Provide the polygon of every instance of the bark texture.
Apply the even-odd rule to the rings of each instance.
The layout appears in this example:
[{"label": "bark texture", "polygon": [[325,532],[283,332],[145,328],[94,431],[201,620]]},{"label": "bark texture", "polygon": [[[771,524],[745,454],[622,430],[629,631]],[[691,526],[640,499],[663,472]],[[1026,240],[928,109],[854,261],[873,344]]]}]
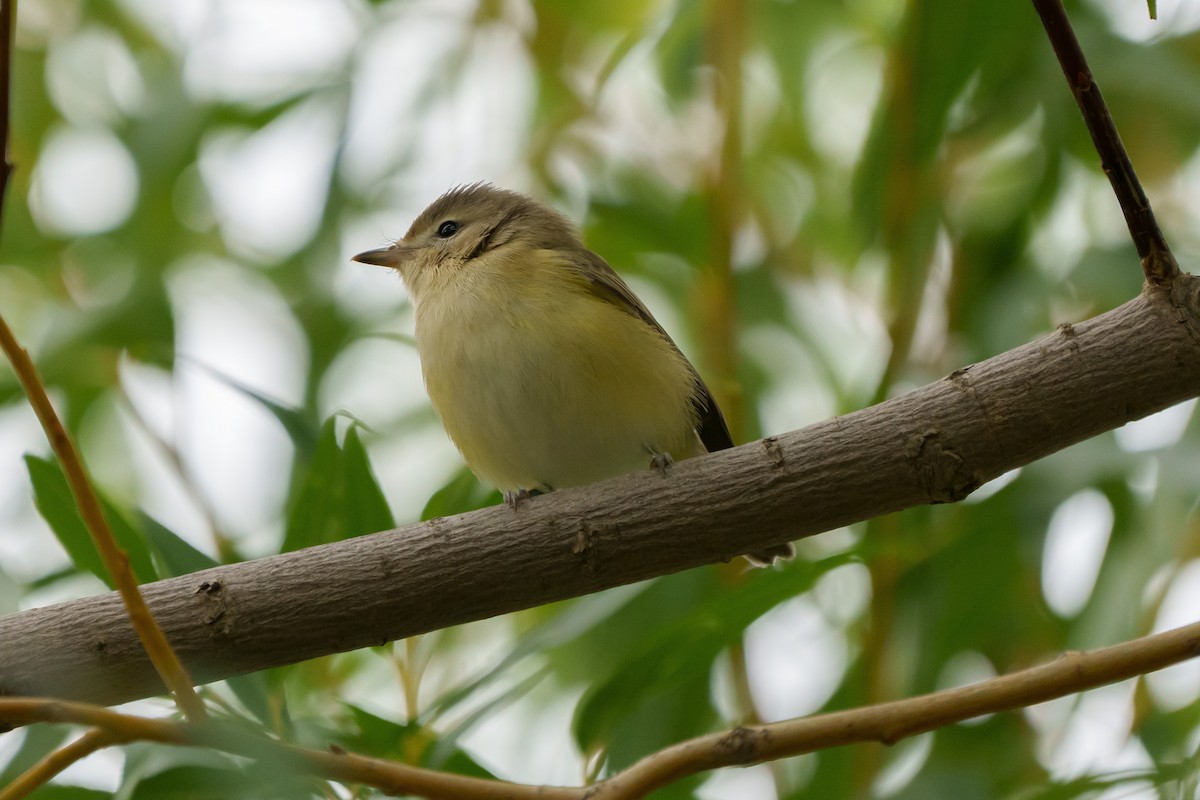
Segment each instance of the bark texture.
[{"label": "bark texture", "polygon": [[[196,681],[204,682],[358,648],[707,564],[916,505],[959,501],[991,478],[1085,439],[1200,394],[1200,280],[1184,274],[1099,317],[1077,323],[877,406],[674,466],[664,474],[650,471],[523,501],[516,511],[501,506],[143,586],[147,602]],[[111,705],[165,691],[141,649],[115,593],[17,613],[0,620],[0,694],[53,696]]]}]

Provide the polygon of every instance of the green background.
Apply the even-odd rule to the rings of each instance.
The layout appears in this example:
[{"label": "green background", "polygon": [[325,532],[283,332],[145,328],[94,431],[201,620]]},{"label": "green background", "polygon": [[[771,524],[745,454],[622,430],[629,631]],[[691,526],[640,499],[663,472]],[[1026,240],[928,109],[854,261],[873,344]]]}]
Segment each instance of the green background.
[{"label": "green background", "polygon": [[[624,274],[708,379],[741,442],[857,409],[1118,305],[1138,293],[1142,275],[1118,209],[1033,9],[1028,3],[873,0],[853,2],[357,2],[350,0],[195,2],[26,0],[18,10],[10,184],[0,248],[0,310],[33,353],[110,506],[110,515],[143,580],[352,536],[498,501],[466,473],[423,396],[408,304],[395,277],[348,260],[401,234],[420,209],[451,185],[483,179],[533,194],[581,221],[588,244]],[[803,541],[800,558],[776,570],[706,569],[209,687],[206,695],[225,712],[285,738],[509,780],[574,784],[611,773],[665,745],[752,717],[770,720],[924,693],[1194,620],[1200,597],[1196,531],[1197,433],[1189,404],[1076,446],[999,480],[960,505],[920,508]],[[681,782],[654,797],[919,798],[1192,797],[1200,717],[1200,668],[1185,665],[1156,676],[941,730],[892,747],[849,747]],[[1168,4],[1154,23],[1138,1],[1069,4],[1081,42],[1184,270],[1200,249],[1200,12],[1195,4]],[[9,370],[0,373],[0,611],[9,612],[105,590],[60,475]],[[36,798],[346,797],[346,790],[222,756],[136,745],[88,758]],[[51,725],[0,735],[0,763],[9,777],[74,732]],[[133,712],[163,713],[162,700],[131,706]]]}]

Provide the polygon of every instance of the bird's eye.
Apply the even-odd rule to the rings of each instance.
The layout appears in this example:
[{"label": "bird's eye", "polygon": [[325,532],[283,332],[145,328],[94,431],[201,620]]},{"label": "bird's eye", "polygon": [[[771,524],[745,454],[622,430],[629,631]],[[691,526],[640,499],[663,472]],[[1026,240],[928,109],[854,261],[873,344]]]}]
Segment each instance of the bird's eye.
[{"label": "bird's eye", "polygon": [[448,238],[454,235],[459,229],[459,223],[452,221],[445,221],[437,228],[437,235],[442,238]]}]

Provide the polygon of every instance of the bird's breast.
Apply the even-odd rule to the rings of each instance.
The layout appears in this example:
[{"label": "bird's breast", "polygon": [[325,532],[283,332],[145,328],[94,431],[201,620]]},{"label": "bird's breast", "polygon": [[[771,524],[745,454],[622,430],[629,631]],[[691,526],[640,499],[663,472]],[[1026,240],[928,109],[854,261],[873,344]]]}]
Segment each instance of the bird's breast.
[{"label": "bird's breast", "polygon": [[504,490],[542,487],[565,488],[644,468],[654,453],[669,453],[679,460],[697,453],[693,399],[696,388],[690,367],[674,347],[645,322],[587,292],[582,280],[558,270],[525,273],[520,284],[499,275],[473,274],[433,301],[427,294],[417,306],[417,338],[423,373],[430,398],[448,433],[478,476]]}]

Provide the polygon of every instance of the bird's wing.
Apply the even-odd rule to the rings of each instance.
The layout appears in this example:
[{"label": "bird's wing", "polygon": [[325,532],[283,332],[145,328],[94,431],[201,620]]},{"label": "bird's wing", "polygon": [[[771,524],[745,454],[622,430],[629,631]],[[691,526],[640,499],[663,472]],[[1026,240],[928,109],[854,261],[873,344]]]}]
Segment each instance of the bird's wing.
[{"label": "bird's wing", "polygon": [[570,258],[568,266],[580,273],[588,282],[589,289],[598,298],[612,304],[649,325],[665,339],[684,359],[690,368],[696,389],[693,401],[698,413],[697,434],[707,450],[711,452],[732,447],[733,441],[724,417],[710,391],[694,367],[686,358],[647,308],[618,274],[597,254],[589,250],[581,250],[578,255]]}]

